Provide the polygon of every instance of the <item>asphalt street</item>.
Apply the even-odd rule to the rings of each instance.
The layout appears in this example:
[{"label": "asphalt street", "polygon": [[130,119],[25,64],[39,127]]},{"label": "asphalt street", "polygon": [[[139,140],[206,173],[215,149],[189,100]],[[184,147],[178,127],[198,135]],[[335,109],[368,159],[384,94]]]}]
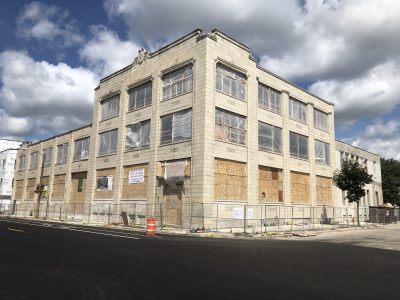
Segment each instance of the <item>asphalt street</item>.
[{"label": "asphalt street", "polygon": [[395,299],[400,297],[400,252],[326,241],[220,239],[165,235],[150,238],[141,233],[109,229],[0,218],[0,299],[8,300],[27,299],[206,299]]}]

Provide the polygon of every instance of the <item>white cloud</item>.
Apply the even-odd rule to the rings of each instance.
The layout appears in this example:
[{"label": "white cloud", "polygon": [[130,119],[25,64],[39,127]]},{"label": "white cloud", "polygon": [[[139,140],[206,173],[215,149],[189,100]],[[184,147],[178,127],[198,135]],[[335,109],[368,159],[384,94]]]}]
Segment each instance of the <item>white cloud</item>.
[{"label": "white cloud", "polygon": [[137,45],[129,41],[122,41],[115,32],[109,30],[103,26],[92,26],[92,39],[84,45],[80,51],[80,55],[83,60],[87,62],[89,66],[93,71],[102,76],[108,75],[132,63],[140,47]]},{"label": "white cloud", "polygon": [[97,76],[89,70],[82,68],[73,68],[63,63],[54,65],[44,61],[35,61],[26,52],[7,51],[0,53],[0,80],[1,84],[0,95],[0,102],[3,108],[1,115],[2,120],[9,125],[0,127],[0,135],[5,136],[13,135],[23,137],[32,134],[39,134],[50,135],[56,132],[63,132],[91,122],[94,93],[94,88],[98,82]]},{"label": "white cloud", "polygon": [[349,142],[354,146],[369,150],[371,152],[378,154],[383,157],[388,159],[392,158],[400,160],[400,120],[394,119],[385,122],[379,119],[374,121],[375,122],[367,127],[364,132],[362,132],[360,136],[351,138],[346,141]]},{"label": "white cloud", "polygon": [[52,43],[52,47],[60,48],[62,49],[81,44],[84,40],[83,36],[79,31],[76,21],[68,19],[69,15],[68,11],[53,5],[48,6],[39,2],[32,2],[23,7],[17,19],[17,34],[22,37],[29,39],[35,39],[42,42]]},{"label": "white cloud", "polygon": [[335,80],[318,81],[310,86],[310,91],[334,103],[335,104],[336,124],[340,127],[346,127],[353,124],[355,121],[367,118],[376,117],[387,114],[400,104],[400,65],[393,62],[389,62],[384,64],[376,66],[362,76],[361,77],[347,80]]}]

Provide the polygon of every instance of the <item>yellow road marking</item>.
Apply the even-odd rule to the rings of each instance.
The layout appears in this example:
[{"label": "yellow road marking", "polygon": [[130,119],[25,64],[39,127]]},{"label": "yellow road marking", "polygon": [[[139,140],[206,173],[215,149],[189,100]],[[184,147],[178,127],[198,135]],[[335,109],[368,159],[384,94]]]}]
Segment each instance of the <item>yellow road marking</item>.
[{"label": "yellow road marking", "polygon": [[7,228],[8,230],[18,232],[23,232],[21,233],[25,232],[22,230],[10,228]]}]

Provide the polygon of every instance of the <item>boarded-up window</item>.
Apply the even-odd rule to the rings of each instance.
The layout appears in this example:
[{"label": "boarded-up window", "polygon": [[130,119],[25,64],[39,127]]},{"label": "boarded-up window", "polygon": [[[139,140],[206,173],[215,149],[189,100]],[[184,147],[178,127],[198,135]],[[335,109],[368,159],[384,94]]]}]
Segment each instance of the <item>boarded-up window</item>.
[{"label": "boarded-up window", "polygon": [[55,175],[53,180],[53,184],[52,199],[57,200],[62,200],[64,199],[65,183],[66,175],[64,174],[60,174],[62,175]]},{"label": "boarded-up window", "polygon": [[311,203],[310,198],[310,175],[308,174],[297,172],[291,171],[291,200],[292,204],[309,204]]},{"label": "boarded-up window", "polygon": [[73,203],[85,203],[86,181],[87,183],[87,172],[82,172],[78,173],[73,173],[71,176],[71,187],[70,202]]},{"label": "boarded-up window", "polygon": [[26,189],[27,195],[26,193],[27,200],[34,200],[35,196],[36,184],[35,185],[36,179],[34,178],[32,178],[27,180],[27,185]]},{"label": "boarded-up window", "polygon": [[108,168],[110,169],[105,169],[97,170],[96,175],[97,186],[95,194],[95,199],[113,199],[115,187],[115,168]]},{"label": "boarded-up window", "polygon": [[246,88],[246,79],[245,75],[219,63],[218,62],[216,70],[216,89],[222,92],[231,96],[239,98],[241,100],[245,100]]},{"label": "boarded-up window", "polygon": [[122,199],[127,200],[145,200],[147,196],[148,174],[148,164],[142,164],[138,165],[125,166],[124,169],[122,193]]},{"label": "boarded-up window", "polygon": [[261,203],[270,202],[276,202],[283,203],[283,174],[281,169],[279,169],[263,166],[259,166],[259,198]]},{"label": "boarded-up window", "polygon": [[332,205],[332,178],[328,177],[318,176],[316,176],[316,180],[317,200],[317,204],[320,205]]},{"label": "boarded-up window", "polygon": [[22,180],[18,180],[16,181],[15,190],[16,188],[15,195],[15,200],[22,200],[24,188],[24,181],[22,178]]},{"label": "boarded-up window", "polygon": [[240,201],[245,201],[247,196],[247,182],[246,167],[246,163],[235,161],[228,160],[224,159],[214,158],[214,199],[217,200]]}]

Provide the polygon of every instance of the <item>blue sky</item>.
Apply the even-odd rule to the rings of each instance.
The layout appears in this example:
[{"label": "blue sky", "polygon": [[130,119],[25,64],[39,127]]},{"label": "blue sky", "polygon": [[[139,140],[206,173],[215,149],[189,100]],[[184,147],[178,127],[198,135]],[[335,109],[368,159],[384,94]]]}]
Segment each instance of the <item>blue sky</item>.
[{"label": "blue sky", "polygon": [[48,137],[91,122],[92,114],[93,90],[97,85],[100,78],[131,63],[140,47],[153,51],[197,28],[207,31],[217,28],[247,45],[258,59],[260,65],[290,80],[335,104],[336,137],[385,157],[400,159],[400,42],[397,35],[400,24],[400,1],[354,1],[322,0],[306,1],[284,0],[226,0],[214,1],[148,0],[25,1],[0,1],[0,130],[0,137],[35,140]]}]

